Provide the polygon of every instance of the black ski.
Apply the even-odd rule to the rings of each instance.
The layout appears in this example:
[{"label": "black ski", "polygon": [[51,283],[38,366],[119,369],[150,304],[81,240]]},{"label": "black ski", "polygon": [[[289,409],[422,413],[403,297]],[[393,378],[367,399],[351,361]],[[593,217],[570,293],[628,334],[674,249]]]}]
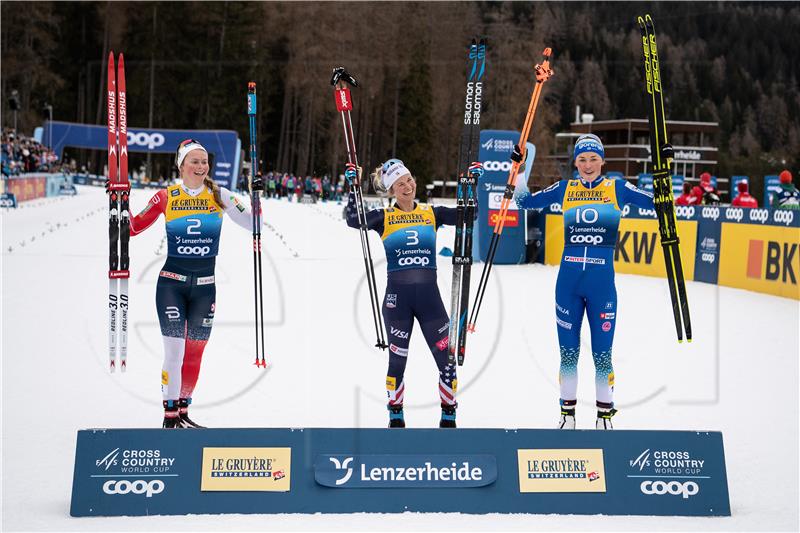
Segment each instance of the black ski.
[{"label": "black ski", "polygon": [[691,324],[679,246],[679,239],[674,209],[674,201],[670,172],[673,156],[672,146],[668,144],[664,105],[662,79],[660,71],[653,20],[649,14],[637,19],[641,31],[644,63],[644,94],[647,104],[649,120],[654,198],[654,202],[659,226],[660,238],[663,249],[665,264],[678,340],[682,343],[684,331],[687,341],[691,342],[692,338]]},{"label": "black ski", "polygon": [[473,39],[468,51],[466,77],[466,92],[462,131],[458,157],[457,216],[453,256],[453,269],[448,357],[451,363],[457,359],[459,365],[463,365],[466,347],[467,323],[472,257],[473,228],[477,180],[482,172],[482,166],[477,162],[480,136],[480,120],[485,69],[486,44],[485,39]]}]

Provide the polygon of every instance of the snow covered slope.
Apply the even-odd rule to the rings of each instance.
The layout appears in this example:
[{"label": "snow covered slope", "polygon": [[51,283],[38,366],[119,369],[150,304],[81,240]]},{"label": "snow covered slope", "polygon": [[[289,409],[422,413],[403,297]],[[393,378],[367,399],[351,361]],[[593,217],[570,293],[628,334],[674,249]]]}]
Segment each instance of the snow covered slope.
[{"label": "snow covered slope", "polygon": [[[162,221],[131,241],[130,321],[128,373],[107,373],[107,204],[103,190],[80,186],[78,196],[37,200],[2,212],[2,529],[6,530],[219,530],[218,516],[74,519],[68,515],[76,430],[93,427],[158,427],[161,421],[160,392],[161,342],[155,310],[155,282],[166,251]],[[797,301],[699,283],[687,283],[695,337],[693,344],[676,343],[666,282],[653,278],[617,275],[619,306],[614,356],[618,428],[722,430],[724,437],[733,517],[724,519],[643,517],[407,515],[295,516],[226,516],[227,530],[298,529],[426,529],[583,530],[798,530],[798,369],[800,308]],[[212,427],[384,427],[386,419],[384,382],[387,356],[372,347],[375,342],[358,234],[344,225],[341,204],[302,205],[265,200],[264,250],[265,310],[268,370],[253,367],[252,236],[226,220],[217,265],[217,312],[194,400],[193,418]],[[464,427],[554,427],[558,412],[558,352],[554,313],[554,292],[557,268],[542,265],[500,266],[494,267],[476,334],[469,338],[466,365],[459,370],[459,426]],[[439,416],[436,369],[418,329],[414,328],[406,377],[406,416],[409,427],[436,427]],[[592,364],[587,337],[580,365],[578,428],[594,426]],[[379,237],[373,232],[371,240],[381,296],[385,285],[385,262]],[[439,257],[440,291],[449,299],[450,259]],[[133,191],[133,212],[143,208],[151,192]],[[439,247],[452,245],[452,227],[439,231]]]}]

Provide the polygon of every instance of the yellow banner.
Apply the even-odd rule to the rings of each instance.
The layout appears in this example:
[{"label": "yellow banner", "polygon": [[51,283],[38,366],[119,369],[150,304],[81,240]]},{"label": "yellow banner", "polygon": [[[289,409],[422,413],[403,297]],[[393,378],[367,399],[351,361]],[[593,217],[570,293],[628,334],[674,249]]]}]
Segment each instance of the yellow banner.
[{"label": "yellow banner", "polygon": [[602,449],[518,449],[518,461],[520,492],[606,492],[604,465]]},{"label": "yellow banner", "polygon": [[203,448],[201,491],[271,491],[286,492],[290,491],[291,467],[291,448],[246,448],[226,447],[224,448]]},{"label": "yellow banner", "polygon": [[[665,263],[656,219],[629,219],[623,218],[620,222],[614,261],[616,272],[661,277],[666,277]],[[677,221],[677,229],[680,239],[679,248],[685,280],[693,280],[697,233],[697,221]],[[545,264],[559,265],[564,247],[564,232],[562,215],[547,214],[546,218],[545,233]]]},{"label": "yellow banner", "polygon": [[722,223],[720,245],[720,258],[718,284],[732,287],[746,289],[800,300],[800,291],[798,287],[798,279],[800,272],[800,228],[766,226],[746,224]]}]

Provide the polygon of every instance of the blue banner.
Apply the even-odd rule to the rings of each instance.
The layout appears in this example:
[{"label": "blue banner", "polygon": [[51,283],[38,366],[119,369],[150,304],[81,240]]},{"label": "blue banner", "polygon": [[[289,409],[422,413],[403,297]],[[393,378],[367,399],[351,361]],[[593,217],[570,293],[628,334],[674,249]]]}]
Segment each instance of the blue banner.
[{"label": "blue banner", "polygon": [[84,430],[78,433],[70,515],[75,516],[133,516],[158,514],[420,512],[585,514],[632,515],[729,516],[730,510],[722,435],[717,432],[679,431],[589,431],[470,429],[447,430],[431,429],[223,429],[195,431],[164,431],[160,429]]},{"label": "blue banner", "polygon": [[[652,193],[653,191],[653,175],[649,173],[640,173],[638,176],[636,185],[639,188]],[[676,198],[682,194],[683,185],[685,181],[685,177],[682,175],[671,175],[673,194]]]},{"label": "blue banner", "polygon": [[[240,142],[237,132],[226,130],[181,130],[128,128],[128,152],[176,153],[179,143],[190,138],[199,141],[213,157],[212,177],[221,185],[233,189],[238,177]],[[82,148],[106,151],[108,147],[108,137],[107,128],[103,126],[53,121],[52,125],[46,121],[43,127],[43,144],[51,146],[61,159],[64,149],[69,147]]]},{"label": "blue banner", "polygon": [[0,196],[0,208],[17,208],[16,196],[12,193],[2,193]]},{"label": "blue banner", "polygon": [[781,191],[779,175],[768,175],[764,177],[764,190],[763,207],[772,207],[772,197]]},{"label": "blue banner", "polygon": [[[479,211],[476,236],[478,241],[474,249],[473,257],[477,260],[484,261],[488,254],[489,245],[500,209],[512,165],[510,156],[514,146],[519,140],[519,132],[503,130],[482,130],[480,137],[480,160],[483,164],[484,172],[478,183],[478,197]],[[526,262],[526,237],[524,213],[517,209],[516,203],[512,200],[506,214],[503,231],[499,239],[494,260],[495,264],[516,264]],[[526,150],[525,173],[518,177],[519,188],[527,191],[527,181],[533,166],[536,151],[534,145],[527,143]]]}]

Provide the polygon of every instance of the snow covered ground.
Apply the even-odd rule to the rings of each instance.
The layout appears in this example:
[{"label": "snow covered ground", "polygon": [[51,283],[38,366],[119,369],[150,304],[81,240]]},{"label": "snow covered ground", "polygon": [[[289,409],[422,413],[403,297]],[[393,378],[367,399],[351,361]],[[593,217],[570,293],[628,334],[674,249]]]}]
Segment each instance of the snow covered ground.
[{"label": "snow covered ground", "polygon": [[[161,341],[154,306],[155,282],[165,254],[163,220],[131,241],[129,372],[109,374],[107,356],[107,204],[102,189],[78,186],[78,196],[41,199],[2,214],[2,530],[54,531],[220,530],[219,516],[108,518],[70,518],[69,509],[76,430],[93,427],[155,427],[161,423],[160,389]],[[617,275],[619,306],[614,356],[618,428],[722,430],[724,437],[732,513],[731,518],[698,518],[508,515],[324,515],[225,516],[225,530],[442,530],[707,530],[798,530],[798,374],[800,306],[797,301],[701,283],[687,283],[695,338],[693,344],[676,343],[666,282],[653,278]],[[217,309],[213,333],[205,355],[192,413],[198,422],[215,427],[383,427],[386,422],[384,381],[387,357],[376,349],[358,235],[342,222],[340,204],[299,205],[271,199],[265,202],[264,259],[268,370],[253,367],[251,234],[225,221],[217,268]],[[459,375],[460,427],[552,427],[556,421],[558,352],[553,306],[557,268],[543,265],[498,266],[493,271],[476,333],[470,337],[466,363]],[[406,419],[410,427],[436,427],[439,414],[435,364],[415,326],[406,376]],[[593,427],[593,372],[587,337],[580,368],[578,427]],[[379,238],[373,233],[371,240],[381,295],[385,284],[385,262]],[[439,257],[440,289],[449,299],[450,261]],[[137,213],[149,199],[150,191],[133,191],[132,210]],[[439,231],[439,247],[452,245],[452,227]]]}]

